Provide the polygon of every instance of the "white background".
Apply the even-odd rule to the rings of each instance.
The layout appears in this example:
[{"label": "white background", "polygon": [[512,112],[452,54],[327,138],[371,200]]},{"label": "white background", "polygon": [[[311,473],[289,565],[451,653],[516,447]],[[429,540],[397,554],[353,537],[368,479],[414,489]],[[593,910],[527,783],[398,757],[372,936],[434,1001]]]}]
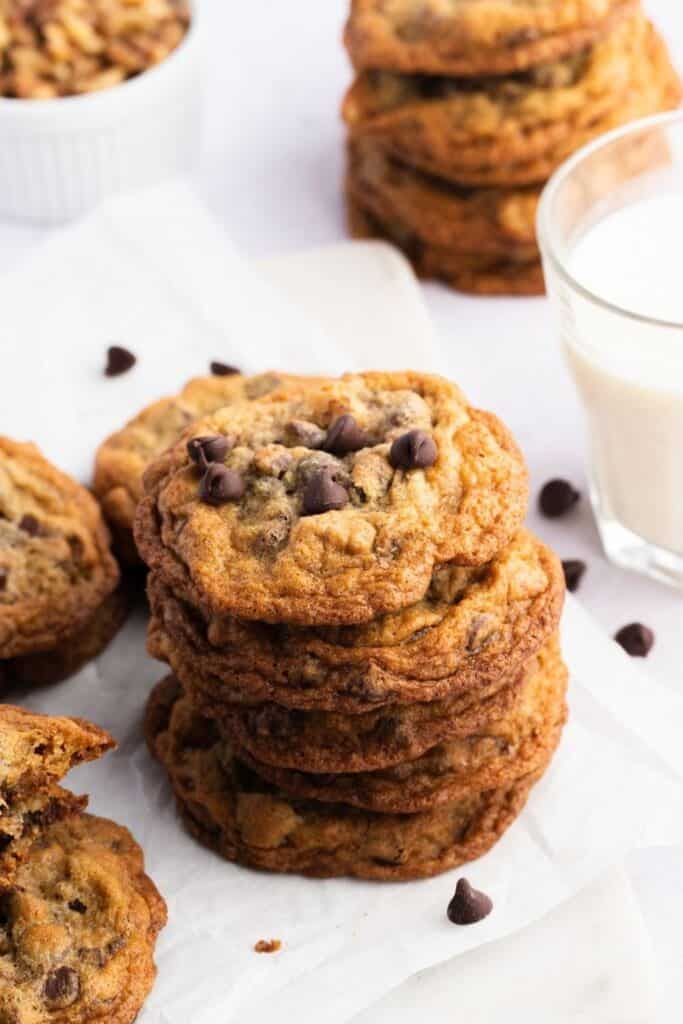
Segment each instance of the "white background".
[{"label": "white background", "polygon": [[[337,114],[350,74],[340,41],[346,6],[344,0],[299,0],[294,5],[280,2],[238,4],[219,0],[204,0],[208,25],[205,144],[201,168],[201,190],[217,218],[244,252],[257,258],[335,241],[345,236],[341,191],[343,168],[343,135]],[[495,409],[515,431],[526,453],[532,472],[534,497],[544,480],[555,475],[570,477],[585,494],[582,421],[572,387],[563,366],[549,308],[544,300],[481,300],[455,295],[438,286],[428,286],[425,294],[441,335],[446,366],[475,403]],[[682,646],[683,598],[666,589],[615,569],[604,561],[586,501],[575,515],[555,526],[530,513],[531,525],[565,557],[584,557],[590,566],[579,596],[611,635],[624,622],[640,619],[655,628],[658,641],[646,667],[668,686],[683,690]],[[683,850],[659,850],[632,856],[629,867],[648,925],[652,931],[666,995],[659,1024],[680,1023],[683,1000]],[[666,34],[683,67],[683,11],[676,0],[650,0],[646,5]],[[0,224],[0,269],[11,267],[27,255],[39,231]],[[259,369],[258,353],[253,354],[249,369]],[[414,366],[421,369],[419,347],[415,347]]]}]

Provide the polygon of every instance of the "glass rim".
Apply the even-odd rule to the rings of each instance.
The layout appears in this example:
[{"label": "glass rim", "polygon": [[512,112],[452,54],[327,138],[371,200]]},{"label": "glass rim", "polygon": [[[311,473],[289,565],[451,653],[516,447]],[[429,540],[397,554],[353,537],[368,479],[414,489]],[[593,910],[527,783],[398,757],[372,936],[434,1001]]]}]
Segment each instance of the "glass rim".
[{"label": "glass rim", "polygon": [[642,118],[613,130],[585,145],[563,163],[552,175],[541,194],[537,216],[537,230],[543,258],[551,263],[554,270],[567,285],[591,302],[605,310],[631,321],[661,328],[683,330],[683,321],[662,319],[628,309],[601,296],[579,282],[569,269],[565,261],[556,249],[556,232],[552,210],[558,191],[578,167],[597,152],[630,135],[637,135],[659,127],[683,123],[683,108]]}]

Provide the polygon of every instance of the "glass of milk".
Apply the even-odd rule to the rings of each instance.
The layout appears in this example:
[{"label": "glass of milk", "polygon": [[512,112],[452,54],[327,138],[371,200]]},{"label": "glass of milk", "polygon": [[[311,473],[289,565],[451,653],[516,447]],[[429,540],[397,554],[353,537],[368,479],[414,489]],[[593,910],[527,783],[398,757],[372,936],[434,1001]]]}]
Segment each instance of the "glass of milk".
[{"label": "glass of milk", "polygon": [[548,290],[558,313],[563,346],[587,415],[592,501],[606,554],[618,565],[645,573],[683,589],[683,113],[677,112],[641,121],[606,136],[579,152],[555,174],[545,190],[540,206],[538,226]]}]

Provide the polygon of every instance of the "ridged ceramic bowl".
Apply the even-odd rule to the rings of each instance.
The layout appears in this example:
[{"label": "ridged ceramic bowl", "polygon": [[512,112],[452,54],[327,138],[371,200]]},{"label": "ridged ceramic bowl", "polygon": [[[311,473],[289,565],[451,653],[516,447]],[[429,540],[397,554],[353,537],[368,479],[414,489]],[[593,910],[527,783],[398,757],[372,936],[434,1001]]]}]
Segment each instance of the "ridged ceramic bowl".
[{"label": "ridged ceramic bowl", "polygon": [[197,3],[192,4],[192,24],[179,47],[159,64],[112,88],[86,95],[42,100],[0,98],[0,217],[44,224],[64,222],[81,215],[112,193],[142,187],[189,170],[199,152],[201,92],[201,21]]}]

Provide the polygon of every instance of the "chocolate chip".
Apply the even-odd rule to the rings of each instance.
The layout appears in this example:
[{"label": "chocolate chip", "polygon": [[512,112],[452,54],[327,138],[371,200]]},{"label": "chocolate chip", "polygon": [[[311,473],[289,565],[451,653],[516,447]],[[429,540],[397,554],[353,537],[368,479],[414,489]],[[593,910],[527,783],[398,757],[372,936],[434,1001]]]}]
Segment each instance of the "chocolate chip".
[{"label": "chocolate chip", "polygon": [[465,878],[460,878],[457,884],[454,896],[448,906],[447,913],[448,918],[452,923],[460,925],[468,925],[477,923],[487,917],[491,912],[493,908],[492,900],[484,893],[473,888]]},{"label": "chocolate chip", "polygon": [[187,450],[191,460],[202,468],[206,468],[208,464],[222,462],[232,446],[229,437],[218,435],[195,437],[187,443]]},{"label": "chocolate chip", "polygon": [[566,514],[580,500],[580,494],[568,481],[561,479],[553,479],[546,483],[539,494],[539,506],[543,515],[549,518],[558,518]]},{"label": "chocolate chip", "polygon": [[64,1008],[70,1006],[78,999],[80,992],[80,984],[79,977],[76,971],[68,967],[61,967],[50,972],[46,980],[44,988],[44,999],[55,1008]]},{"label": "chocolate chip", "polygon": [[19,522],[19,529],[28,534],[29,536],[34,537],[38,536],[41,532],[41,525],[37,518],[29,514],[25,514]]},{"label": "chocolate chip", "polygon": [[640,623],[632,623],[621,628],[616,634],[614,639],[631,657],[646,657],[652,649],[655,639],[654,632],[646,626]]},{"label": "chocolate chip", "polygon": [[573,593],[578,590],[582,579],[587,569],[586,563],[580,560],[566,560],[562,562],[566,586],[568,590]]},{"label": "chocolate chip", "polygon": [[333,421],[327,432],[325,442],[323,446],[326,451],[338,455],[343,455],[360,450],[369,444],[368,435],[361,429],[353,416],[349,414],[344,414]]},{"label": "chocolate chip", "polygon": [[9,574],[7,569],[3,568],[0,568],[0,594],[6,590],[8,577]]},{"label": "chocolate chip", "polygon": [[210,364],[211,373],[216,376],[231,376],[240,374],[240,370],[234,366],[217,361],[212,361]]},{"label": "chocolate chip", "polygon": [[201,480],[199,490],[199,497],[205,503],[215,506],[219,506],[231,501],[239,500],[245,492],[245,485],[243,479],[237,472],[217,463],[209,465]]},{"label": "chocolate chip", "polygon": [[422,430],[412,430],[402,435],[393,442],[389,455],[390,464],[396,469],[410,470],[416,468],[425,469],[435,464],[438,454],[436,445],[431,436]]},{"label": "chocolate chip", "polygon": [[107,351],[107,363],[105,369],[105,376],[112,377],[120,375],[131,369],[137,361],[135,356],[128,350],[119,346],[110,346]]},{"label": "chocolate chip", "polygon": [[87,907],[80,899],[76,899],[69,902],[68,906],[70,910],[81,915],[86,913]]},{"label": "chocolate chip", "polygon": [[304,489],[303,496],[302,514],[305,516],[322,514],[334,510],[339,510],[346,506],[349,500],[348,491],[334,480],[334,471],[327,466],[312,475]]}]

